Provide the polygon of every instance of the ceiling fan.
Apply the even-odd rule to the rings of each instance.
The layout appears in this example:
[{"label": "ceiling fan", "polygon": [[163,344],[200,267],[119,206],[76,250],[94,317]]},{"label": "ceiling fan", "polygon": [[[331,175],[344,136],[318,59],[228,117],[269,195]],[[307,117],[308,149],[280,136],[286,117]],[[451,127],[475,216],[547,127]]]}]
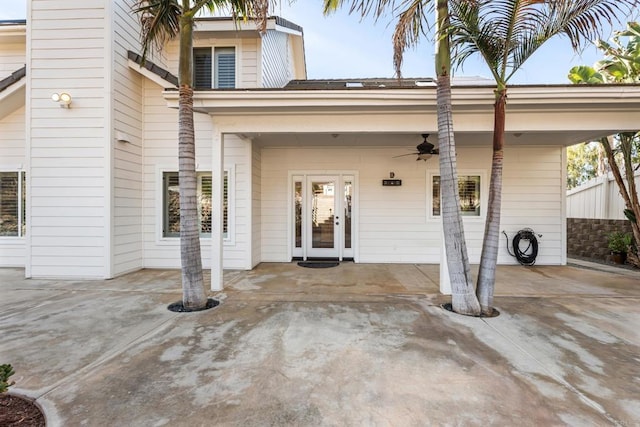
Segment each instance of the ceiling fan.
[{"label": "ceiling fan", "polygon": [[425,161],[432,157],[432,155],[439,155],[439,150],[435,148],[433,144],[429,143],[427,140],[428,134],[420,134],[424,138],[423,142],[416,146],[417,152],[410,153],[397,156],[394,156],[394,158],[412,155],[416,155],[418,156],[416,160],[418,161],[422,160]]}]

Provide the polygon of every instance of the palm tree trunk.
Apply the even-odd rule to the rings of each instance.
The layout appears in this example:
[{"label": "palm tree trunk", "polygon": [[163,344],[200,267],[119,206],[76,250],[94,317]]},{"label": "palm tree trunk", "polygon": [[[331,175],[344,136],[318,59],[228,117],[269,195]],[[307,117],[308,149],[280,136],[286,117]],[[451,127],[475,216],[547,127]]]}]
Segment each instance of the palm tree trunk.
[{"label": "palm tree trunk", "polygon": [[[628,158],[625,158],[625,173],[627,180],[628,190],[615,158],[611,142],[608,138],[602,138],[601,143],[606,155],[610,168],[618,187],[619,192],[623,199],[626,207],[634,213],[636,221],[630,221],[635,242],[636,242],[636,252],[629,254],[629,261],[637,267],[640,262],[640,257],[638,253],[638,245],[640,245],[640,226],[637,221],[640,220],[640,205],[638,202],[637,190],[636,190],[633,166],[631,162],[630,151],[630,146]],[[624,134],[619,136],[624,139]],[[631,145],[631,140],[627,142]],[[629,163],[627,166],[627,160]]]},{"label": "palm tree trunk", "polygon": [[496,91],[496,101],[494,107],[494,122],[492,168],[490,182],[488,208],[478,277],[477,292],[483,315],[493,315],[493,301],[497,260],[499,245],[499,234],[501,210],[502,175],[504,152],[504,132],[505,128],[507,87],[499,87]]},{"label": "palm tree trunk", "polygon": [[204,308],[207,303],[207,296],[205,290],[202,269],[200,242],[200,228],[198,219],[197,198],[197,181],[195,163],[195,139],[193,105],[192,70],[192,37],[193,25],[192,18],[181,17],[180,22],[180,38],[179,77],[180,81],[179,94],[179,190],[180,198],[180,233],[181,263],[183,298],[183,306],[189,310],[196,310]]},{"label": "palm tree trunk", "polygon": [[480,315],[480,306],[474,292],[460,208],[457,174],[455,146],[451,102],[450,67],[451,69],[449,38],[442,31],[447,29],[449,24],[447,0],[438,0],[437,10],[438,32],[438,41],[436,55],[438,128],[441,201],[441,211],[447,262],[452,291],[452,310],[458,313],[468,315]]}]

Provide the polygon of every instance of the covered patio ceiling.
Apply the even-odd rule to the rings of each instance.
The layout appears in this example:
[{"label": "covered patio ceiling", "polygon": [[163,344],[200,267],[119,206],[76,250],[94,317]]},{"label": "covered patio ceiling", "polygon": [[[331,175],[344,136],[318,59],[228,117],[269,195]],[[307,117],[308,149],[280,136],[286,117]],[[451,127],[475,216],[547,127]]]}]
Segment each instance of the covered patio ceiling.
[{"label": "covered patio ceiling", "polygon": [[[270,147],[295,147],[316,146],[339,147],[400,147],[415,148],[423,139],[421,135],[423,132],[399,133],[374,133],[364,131],[353,133],[239,133],[242,138],[250,139],[261,146]],[[506,132],[506,146],[541,145],[558,145],[567,146],[586,141],[609,134],[614,132],[592,131],[550,131],[546,132],[530,132],[526,133],[514,132]],[[493,132],[461,132],[455,134],[455,142],[458,147],[486,146],[492,143]],[[438,143],[437,129],[423,131],[429,135],[428,140],[437,147]]]}]

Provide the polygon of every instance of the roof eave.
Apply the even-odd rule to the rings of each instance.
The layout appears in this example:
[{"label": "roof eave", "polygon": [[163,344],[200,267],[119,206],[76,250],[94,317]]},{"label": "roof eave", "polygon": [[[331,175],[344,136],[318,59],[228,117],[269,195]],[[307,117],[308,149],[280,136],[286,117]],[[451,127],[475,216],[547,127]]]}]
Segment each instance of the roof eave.
[{"label": "roof eave", "polygon": [[[269,108],[280,111],[287,110],[293,111],[331,109],[377,109],[381,110],[398,108],[415,109],[434,109],[436,100],[436,87],[392,89],[388,88],[372,89],[313,90],[283,90],[279,89],[263,90],[226,90],[196,91],[194,95],[194,107],[200,111],[222,113],[226,112],[257,111]],[[570,85],[556,86],[514,86],[509,88],[508,108],[558,108],[562,109],[591,108],[602,108],[640,103],[640,85],[600,85],[592,86]],[[470,86],[468,87],[453,87],[452,92],[453,108],[475,109],[493,108],[494,98],[493,88],[486,86]],[[165,91],[163,95],[169,107],[177,109],[178,95],[176,91]]]}]

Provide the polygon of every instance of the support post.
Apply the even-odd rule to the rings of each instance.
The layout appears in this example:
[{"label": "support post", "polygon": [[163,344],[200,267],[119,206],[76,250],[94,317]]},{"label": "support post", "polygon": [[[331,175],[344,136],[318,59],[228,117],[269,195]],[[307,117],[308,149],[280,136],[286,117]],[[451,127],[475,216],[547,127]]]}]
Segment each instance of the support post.
[{"label": "support post", "polygon": [[223,198],[224,180],[224,135],[216,129],[213,134],[212,149],[212,219],[211,242],[211,291],[222,291],[224,286],[223,281],[223,210],[224,202]]}]

